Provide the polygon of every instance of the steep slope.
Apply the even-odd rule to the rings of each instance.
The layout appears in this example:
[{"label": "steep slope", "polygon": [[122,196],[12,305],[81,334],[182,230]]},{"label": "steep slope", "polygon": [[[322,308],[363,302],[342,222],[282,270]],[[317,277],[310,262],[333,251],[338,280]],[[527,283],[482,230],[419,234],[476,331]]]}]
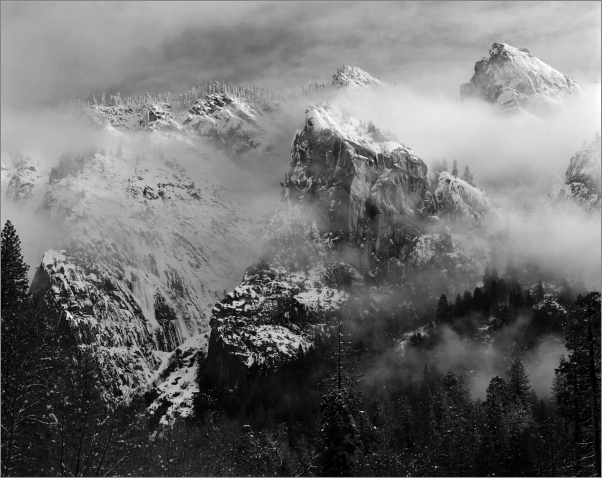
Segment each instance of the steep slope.
[{"label": "steep slope", "polygon": [[599,133],[595,140],[589,143],[584,142],[582,148],[570,160],[564,183],[555,185],[549,194],[552,204],[564,207],[575,207],[590,212],[600,212],[601,206],[601,146]]},{"label": "steep slope", "polygon": [[257,243],[259,231],[248,184],[242,182],[243,175],[223,154],[202,143],[157,133],[132,136],[113,132],[104,138],[109,146],[123,145],[123,154],[119,158],[105,151],[62,156],[56,165],[50,169],[45,159],[2,156],[2,182],[3,200],[19,201],[23,208],[43,214],[65,232],[60,251],[48,251],[32,282],[31,292],[43,297],[43,307],[62,324],[61,334],[72,338],[74,345],[94,347],[106,365],[105,381],[115,393],[126,393],[133,387],[146,383],[165,355],[194,334],[202,334],[205,349],[209,335],[209,307],[225,288],[230,288],[239,281],[244,269],[241,265],[251,262],[258,252]]},{"label": "steep slope", "polygon": [[545,115],[557,109],[563,99],[579,95],[582,88],[573,80],[559,72],[534,56],[525,48],[518,49],[503,43],[494,43],[489,51],[490,57],[477,62],[475,66],[475,72],[469,83],[461,85],[460,92],[462,98],[476,97],[494,105],[502,111],[509,112],[516,112],[523,111],[539,115]]}]

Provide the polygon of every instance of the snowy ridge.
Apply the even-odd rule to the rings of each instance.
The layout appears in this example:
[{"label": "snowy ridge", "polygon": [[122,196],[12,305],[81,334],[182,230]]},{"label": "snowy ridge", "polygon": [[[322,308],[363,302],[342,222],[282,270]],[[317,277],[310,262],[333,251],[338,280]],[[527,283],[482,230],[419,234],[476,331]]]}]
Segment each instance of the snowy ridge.
[{"label": "snowy ridge", "polygon": [[559,72],[534,56],[525,48],[518,49],[503,43],[494,43],[489,52],[490,58],[475,63],[475,72],[469,83],[462,85],[460,90],[462,98],[477,97],[497,106],[500,110],[510,112],[525,111],[538,115],[546,115],[559,107],[563,99],[581,94],[581,87],[573,80]]},{"label": "snowy ridge", "polygon": [[182,120],[182,124],[190,128],[200,136],[215,140],[220,144],[226,147],[227,151],[233,155],[240,155],[244,154],[247,161],[252,156],[268,155],[273,152],[274,147],[266,134],[271,125],[267,115],[234,96],[223,93],[215,93],[197,101],[188,111],[187,116]]},{"label": "snowy ridge", "polygon": [[336,87],[365,88],[377,88],[383,85],[381,81],[373,77],[362,69],[361,68],[347,65],[343,65],[342,67],[338,68],[332,80],[332,85]]},{"label": "snowy ridge", "polygon": [[276,105],[263,110],[254,107],[236,96],[225,93],[213,93],[197,100],[188,108],[178,108],[174,112],[170,103],[149,103],[140,108],[122,105],[109,106],[95,105],[82,113],[86,120],[98,129],[111,132],[160,132],[177,137],[190,139],[200,137],[210,142],[230,157],[258,169],[265,167],[265,158],[275,155],[275,143],[283,139],[279,122],[287,113]]}]

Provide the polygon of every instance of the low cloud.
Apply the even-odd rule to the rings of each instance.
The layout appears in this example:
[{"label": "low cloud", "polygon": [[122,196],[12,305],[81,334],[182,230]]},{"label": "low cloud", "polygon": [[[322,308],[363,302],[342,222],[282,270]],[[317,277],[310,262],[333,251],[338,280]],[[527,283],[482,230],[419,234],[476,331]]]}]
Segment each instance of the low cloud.
[{"label": "low cloud", "polygon": [[509,2],[466,3],[396,2],[327,2],[309,5],[303,2],[270,3],[262,2],[121,2],[117,4],[101,2],[3,2],[2,7],[2,108],[35,108],[118,91],[125,95],[174,91],[211,80],[220,80],[282,87],[299,86],[312,81],[329,81],[337,66],[344,63],[358,66],[392,84],[396,83],[431,92],[439,90],[457,96],[460,83],[469,81],[475,61],[488,54],[489,47],[496,41],[529,48],[534,55],[583,84],[600,80],[600,4],[591,2],[556,2],[552,4]]}]

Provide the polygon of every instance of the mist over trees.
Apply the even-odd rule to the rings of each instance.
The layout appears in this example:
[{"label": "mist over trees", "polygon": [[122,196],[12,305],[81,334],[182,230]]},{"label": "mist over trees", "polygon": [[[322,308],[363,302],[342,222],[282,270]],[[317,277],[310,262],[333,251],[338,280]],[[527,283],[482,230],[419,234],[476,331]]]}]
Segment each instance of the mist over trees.
[{"label": "mist over trees", "polygon": [[[272,375],[252,375],[236,390],[210,383],[205,366],[200,367],[197,379],[203,392],[195,400],[195,415],[163,425],[145,409],[150,395],[138,395],[129,400],[114,401],[98,394],[98,365],[93,348],[80,348],[77,354],[51,326],[53,319],[27,293],[26,266],[22,261],[19,236],[9,221],[2,230],[2,471],[4,475],[105,476],[111,474],[149,476],[243,476],[405,476],[600,476],[600,293],[593,292],[577,297],[568,285],[554,300],[539,281],[533,290],[520,287],[508,272],[502,279],[494,268],[486,270],[483,286],[456,296],[453,302],[441,294],[434,311],[432,330],[427,337],[413,336],[408,346],[417,350],[437,347],[438,328],[450,327],[466,337],[477,334],[473,321],[466,322],[465,317],[500,317],[494,327],[503,330],[525,313],[533,314],[526,334],[536,338],[543,331],[561,333],[569,355],[559,360],[550,397],[538,397],[531,387],[531,380],[519,355],[514,356],[502,376],[491,376],[484,399],[472,399],[467,375],[456,372],[439,373],[425,363],[418,375],[390,375],[385,382],[371,382],[357,371],[367,370],[376,356],[359,343],[350,317],[340,314],[333,333],[318,340],[317,346]],[[557,299],[565,311],[555,320],[538,318],[538,310]]]}]

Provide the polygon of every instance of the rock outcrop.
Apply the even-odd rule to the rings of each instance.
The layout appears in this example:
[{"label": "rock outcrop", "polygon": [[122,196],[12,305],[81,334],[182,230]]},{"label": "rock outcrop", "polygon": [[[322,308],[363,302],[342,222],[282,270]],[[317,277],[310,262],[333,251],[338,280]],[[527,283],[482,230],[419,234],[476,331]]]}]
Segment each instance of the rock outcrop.
[{"label": "rock outcrop", "polygon": [[367,265],[369,258],[374,255],[382,256],[385,261],[391,258],[403,258],[419,233],[417,222],[421,213],[434,206],[428,190],[426,164],[411,150],[397,141],[377,142],[367,125],[345,115],[334,107],[324,103],[307,109],[305,126],[297,132],[294,139],[290,174],[286,177],[286,186],[289,197],[309,204],[315,216],[320,231],[329,231],[339,238],[340,245],[359,251],[357,266]]},{"label": "rock outcrop", "polygon": [[485,192],[463,180],[454,176],[445,171],[440,173],[438,184],[435,194],[436,199],[439,206],[439,216],[448,218],[469,226],[480,226],[500,219],[500,210],[493,205],[492,202]]},{"label": "rock outcrop", "polygon": [[[426,165],[411,149],[396,141],[384,141],[375,128],[353,118],[327,103],[307,108],[305,125],[296,132],[292,144],[291,164],[283,185],[281,202],[269,222],[264,239],[264,263],[248,269],[242,284],[215,306],[212,312],[210,339],[207,360],[212,381],[234,387],[250,373],[269,373],[315,346],[318,334],[329,334],[342,309],[353,310],[364,323],[369,323],[372,312],[387,316],[412,315],[412,306],[403,300],[414,288],[408,278],[413,270],[435,269],[446,278],[474,275],[481,272],[489,254],[489,245],[477,235],[495,209],[483,192],[462,182],[448,187],[444,177],[436,198],[428,190]],[[458,232],[455,223],[466,218],[470,223],[470,234]],[[449,203],[454,204],[453,223],[450,219]]]},{"label": "rock outcrop", "polygon": [[570,160],[564,183],[554,186],[549,194],[552,204],[563,207],[576,207],[582,210],[600,213],[601,207],[601,145],[599,133],[591,143],[584,142],[582,148]]},{"label": "rock outcrop", "polygon": [[371,88],[371,89],[380,87],[384,84],[380,80],[373,77],[361,68],[347,65],[343,65],[342,67],[338,68],[336,73],[333,76],[332,85],[336,87],[367,88]]},{"label": "rock outcrop", "polygon": [[234,157],[244,157],[248,162],[251,157],[273,154],[274,145],[267,139],[265,125],[267,119],[265,113],[230,94],[224,93],[215,93],[195,102],[188,111],[187,117],[181,123],[191,128],[195,133],[202,137],[211,139],[224,148],[227,154]]},{"label": "rock outcrop", "polygon": [[171,108],[169,104],[150,104],[142,110],[140,114],[139,125],[147,131],[153,131],[176,132],[182,129],[181,125],[175,120],[169,110]]},{"label": "rock outcrop", "polygon": [[523,111],[540,116],[548,114],[558,108],[562,100],[569,97],[573,97],[580,94],[581,88],[575,81],[559,72],[534,56],[525,48],[516,48],[503,43],[494,43],[489,51],[490,57],[477,62],[475,66],[475,72],[469,83],[463,84],[460,89],[461,97],[465,98],[476,97],[494,105],[502,111],[511,112]]}]

